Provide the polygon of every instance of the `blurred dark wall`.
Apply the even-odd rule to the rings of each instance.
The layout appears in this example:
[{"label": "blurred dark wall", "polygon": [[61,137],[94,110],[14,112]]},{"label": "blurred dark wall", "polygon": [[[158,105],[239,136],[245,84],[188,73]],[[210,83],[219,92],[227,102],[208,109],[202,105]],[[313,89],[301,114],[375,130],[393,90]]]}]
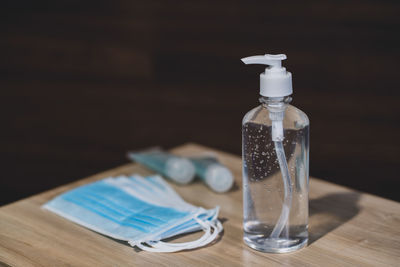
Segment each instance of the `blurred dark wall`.
[{"label": "blurred dark wall", "polygon": [[158,145],[168,148],[190,141],[241,154],[241,121],[244,114],[258,104],[259,74],[264,68],[260,66],[244,66],[239,59],[245,56],[268,53],[286,53],[289,59],[284,63],[294,76],[294,105],[306,112],[311,120],[311,175],[400,201],[398,176],[400,140],[399,76],[398,72],[400,39],[400,1],[133,1],[24,1],[4,1],[0,10],[1,20],[0,57],[1,183],[0,205],[128,162],[124,153],[129,149],[138,149]]}]

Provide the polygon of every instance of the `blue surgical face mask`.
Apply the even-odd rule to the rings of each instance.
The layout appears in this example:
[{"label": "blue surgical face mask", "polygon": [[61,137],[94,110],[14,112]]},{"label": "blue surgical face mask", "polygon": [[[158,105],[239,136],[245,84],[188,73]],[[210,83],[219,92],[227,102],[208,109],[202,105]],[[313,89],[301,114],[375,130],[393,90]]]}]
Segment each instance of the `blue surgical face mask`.
[{"label": "blue surgical face mask", "polygon": [[[217,219],[218,209],[206,210],[187,203],[159,176],[145,178],[135,175],[130,177],[122,176],[114,178],[109,178],[71,190],[57,197],[44,205],[45,208],[68,219],[95,231],[114,238],[127,241],[133,246],[137,246],[145,250],[157,252],[170,252],[198,247],[212,242],[223,228]],[[184,233],[196,231],[201,229],[206,232],[199,240],[180,244],[170,244],[159,241],[162,239]]]}]

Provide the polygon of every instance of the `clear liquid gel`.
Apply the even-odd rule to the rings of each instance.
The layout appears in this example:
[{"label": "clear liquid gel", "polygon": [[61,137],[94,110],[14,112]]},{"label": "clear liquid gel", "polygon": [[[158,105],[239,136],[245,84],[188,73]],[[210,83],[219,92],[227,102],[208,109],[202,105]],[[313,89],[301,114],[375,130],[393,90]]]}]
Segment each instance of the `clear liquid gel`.
[{"label": "clear liquid gel", "polygon": [[[244,240],[247,245],[256,250],[275,253],[282,253],[294,251],[305,246],[308,240],[308,179],[309,143],[309,122],[307,116],[302,111],[289,104],[291,97],[283,97],[278,100],[274,98],[260,97],[261,105],[250,111],[244,116],[242,128],[243,179],[244,223]],[[285,107],[285,115],[283,121],[283,142],[273,142],[272,137],[272,122],[269,115],[269,106],[278,102]]]}]

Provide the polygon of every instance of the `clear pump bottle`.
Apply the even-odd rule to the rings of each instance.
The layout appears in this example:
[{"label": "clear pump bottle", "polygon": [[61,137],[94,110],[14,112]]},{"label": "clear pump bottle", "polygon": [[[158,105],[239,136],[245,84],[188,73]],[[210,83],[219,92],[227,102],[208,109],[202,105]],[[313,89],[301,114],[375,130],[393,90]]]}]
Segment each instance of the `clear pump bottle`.
[{"label": "clear pump bottle", "polygon": [[267,55],[261,56],[255,56],[242,59],[245,64],[262,64],[269,65],[264,73],[260,74],[260,99],[261,105],[248,112],[243,119],[242,134],[244,222],[244,242],[253,249],[266,252],[279,253],[291,252],[306,246],[308,241],[308,206],[309,152],[309,121],[305,113],[290,104],[292,91],[292,84],[291,73],[281,66],[281,61],[287,59],[285,55]]}]

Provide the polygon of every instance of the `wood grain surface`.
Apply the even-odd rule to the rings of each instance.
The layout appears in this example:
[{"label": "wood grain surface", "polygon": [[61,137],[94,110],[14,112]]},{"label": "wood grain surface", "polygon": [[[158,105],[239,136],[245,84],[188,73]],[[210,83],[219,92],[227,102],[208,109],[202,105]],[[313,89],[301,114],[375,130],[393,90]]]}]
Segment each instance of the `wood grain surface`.
[{"label": "wood grain surface", "polygon": [[[145,175],[151,172],[136,164],[128,164],[2,207],[0,209],[0,263],[13,266],[148,266],[267,266],[284,265],[307,266],[397,266],[400,262],[400,203],[356,191],[313,178],[310,181],[310,239],[309,246],[297,252],[282,255],[261,253],[248,248],[242,241],[242,201],[241,178],[241,159],[236,156],[194,144],[188,144],[172,150],[177,154],[190,155],[206,151],[216,152],[221,161],[233,171],[236,183],[234,190],[226,194],[216,194],[199,182],[186,186],[172,185],[185,200],[199,206],[211,208],[217,205],[221,206],[220,218],[223,222],[225,231],[215,243],[204,248],[171,254],[156,254],[136,250],[122,242],[110,239],[73,223],[48,211],[41,209],[41,205],[61,193],[74,187],[113,175],[136,173]],[[196,233],[176,239],[180,241],[195,238],[201,233]]]}]

